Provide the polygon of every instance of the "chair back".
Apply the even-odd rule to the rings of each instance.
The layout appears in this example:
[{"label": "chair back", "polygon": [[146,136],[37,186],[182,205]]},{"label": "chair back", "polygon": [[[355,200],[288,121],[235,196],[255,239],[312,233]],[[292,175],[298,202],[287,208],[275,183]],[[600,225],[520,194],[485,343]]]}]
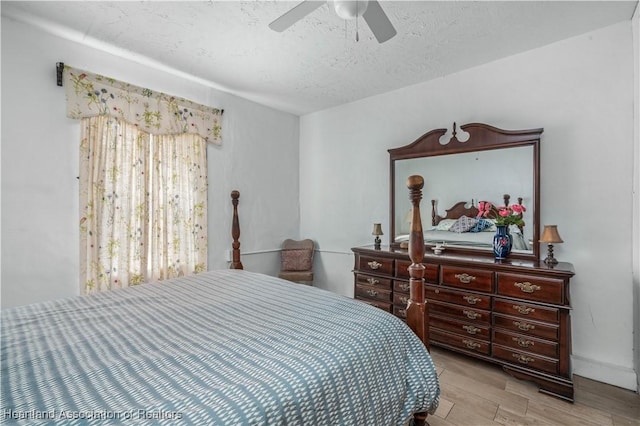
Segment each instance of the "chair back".
[{"label": "chair back", "polygon": [[298,282],[300,281],[307,282],[313,281],[313,268],[314,242],[310,239],[299,240],[287,239],[282,243],[281,260],[281,270],[279,276],[282,278]]}]

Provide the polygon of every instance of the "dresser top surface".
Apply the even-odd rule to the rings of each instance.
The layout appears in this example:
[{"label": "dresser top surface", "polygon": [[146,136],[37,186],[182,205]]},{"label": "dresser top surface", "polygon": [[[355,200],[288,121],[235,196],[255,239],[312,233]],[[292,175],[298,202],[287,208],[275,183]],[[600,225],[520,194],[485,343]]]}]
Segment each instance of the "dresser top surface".
[{"label": "dresser top surface", "polygon": [[[425,252],[423,263],[454,264],[472,264],[480,266],[491,266],[497,270],[504,269],[505,271],[510,270],[517,269],[523,272],[529,271],[539,273],[569,275],[574,275],[575,272],[572,264],[567,262],[560,262],[556,265],[550,266],[541,261],[535,261],[519,259],[513,259],[497,260],[490,256],[474,254],[450,253],[445,252],[437,255],[427,248]],[[380,249],[375,249],[373,245],[352,248],[353,252],[368,256],[377,256],[408,259],[408,249],[397,248],[383,245]]]}]

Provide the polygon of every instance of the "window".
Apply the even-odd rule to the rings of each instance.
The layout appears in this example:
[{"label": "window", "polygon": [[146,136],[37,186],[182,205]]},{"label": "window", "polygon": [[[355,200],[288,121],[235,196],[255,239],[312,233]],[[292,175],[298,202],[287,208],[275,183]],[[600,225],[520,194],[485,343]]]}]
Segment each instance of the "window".
[{"label": "window", "polygon": [[141,131],[138,127],[118,118],[103,115],[82,119],[82,134],[80,150],[81,284],[85,293],[118,288],[207,270],[207,178],[206,141],[201,136],[193,134],[155,135]]},{"label": "window", "polygon": [[66,94],[67,117],[82,120],[82,136],[80,154],[80,256],[82,293],[89,293],[159,280],[207,270],[207,171],[206,148],[208,143],[220,144],[222,110],[68,66],[60,63]]}]

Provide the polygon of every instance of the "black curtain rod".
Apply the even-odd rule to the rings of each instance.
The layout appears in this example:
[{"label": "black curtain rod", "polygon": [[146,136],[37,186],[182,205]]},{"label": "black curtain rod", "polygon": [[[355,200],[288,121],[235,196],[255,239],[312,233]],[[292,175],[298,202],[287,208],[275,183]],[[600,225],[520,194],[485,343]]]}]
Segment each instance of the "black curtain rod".
[{"label": "black curtain rod", "polygon": [[58,86],[62,87],[63,85],[63,77],[64,63],[62,62],[57,62],[56,65],[57,85]]},{"label": "black curtain rod", "polygon": [[[62,62],[58,62],[57,61],[56,66],[57,86],[62,87],[63,85],[63,79],[64,63]],[[220,109],[220,114],[223,115],[224,113],[224,109]]]}]

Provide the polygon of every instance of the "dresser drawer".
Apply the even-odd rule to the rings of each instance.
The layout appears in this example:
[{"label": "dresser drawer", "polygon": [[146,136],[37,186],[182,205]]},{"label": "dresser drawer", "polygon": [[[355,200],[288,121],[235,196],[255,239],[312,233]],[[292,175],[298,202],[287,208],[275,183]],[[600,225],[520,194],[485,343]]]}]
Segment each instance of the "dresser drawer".
[{"label": "dresser drawer", "polygon": [[486,292],[493,292],[493,272],[462,267],[454,267],[442,266],[442,283],[445,284],[470,290],[474,290]]},{"label": "dresser drawer", "polygon": [[392,294],[391,290],[383,289],[365,285],[357,284],[355,290],[355,294],[358,298],[363,299],[368,299],[377,301],[392,302]]},{"label": "dresser drawer", "polygon": [[438,313],[456,317],[466,321],[471,321],[475,323],[483,323],[490,326],[490,315],[489,311],[480,310],[458,305],[439,302],[434,302],[429,303],[429,309],[430,313]]},{"label": "dresser drawer", "polygon": [[363,272],[370,272],[378,274],[387,275],[391,276],[394,271],[394,259],[377,258],[364,256],[361,256],[359,260],[359,265],[358,269]]},{"label": "dresser drawer", "polygon": [[410,298],[409,294],[407,293],[400,293],[394,292],[393,297],[393,299],[394,305],[401,306],[406,308],[407,305]]},{"label": "dresser drawer", "polygon": [[430,328],[429,334],[431,342],[440,343],[483,354],[488,356],[490,349],[490,345],[488,342],[468,337],[446,332],[441,330]]},{"label": "dresser drawer", "polygon": [[[425,269],[424,278],[426,282],[438,283],[438,265],[424,263]],[[412,262],[403,260],[396,260],[396,269],[395,276],[401,278],[405,278],[409,279],[410,277],[408,269]]]},{"label": "dresser drawer", "polygon": [[406,306],[402,307],[395,305],[393,307],[393,311],[394,315],[405,320],[406,320],[407,313],[407,309]]},{"label": "dresser drawer", "polygon": [[393,305],[390,303],[368,299],[366,298],[362,298],[356,295],[356,300],[363,302],[383,310],[388,312],[392,312],[393,310]]},{"label": "dresser drawer", "polygon": [[494,311],[500,313],[519,316],[533,320],[537,320],[556,323],[558,322],[559,315],[558,314],[559,310],[555,308],[551,308],[538,305],[524,303],[517,301],[495,298],[494,301]]},{"label": "dresser drawer", "polygon": [[358,284],[366,285],[378,288],[391,290],[391,279],[378,277],[362,274],[356,274],[356,280]]},{"label": "dresser drawer", "polygon": [[517,350],[530,352],[535,354],[553,358],[558,358],[558,344],[554,342],[538,339],[533,337],[496,330],[494,330],[493,339],[493,343],[512,348]]},{"label": "dresser drawer", "polygon": [[490,329],[488,325],[480,325],[476,323],[470,323],[455,319],[446,317],[442,317],[438,315],[432,315],[429,320],[429,327],[450,331],[462,335],[468,335],[481,340],[489,341],[490,335]]},{"label": "dresser drawer", "polygon": [[540,356],[527,352],[522,352],[498,345],[494,344],[493,347],[493,355],[498,358],[500,358],[510,363],[547,372],[554,374],[558,374],[558,362],[557,360]]},{"label": "dresser drawer", "polygon": [[425,288],[425,296],[427,299],[431,299],[468,306],[480,309],[490,309],[491,303],[491,298],[487,295],[470,293],[447,289],[437,286],[427,286]]},{"label": "dresser drawer", "polygon": [[543,323],[517,317],[505,316],[494,313],[493,316],[493,322],[494,326],[503,328],[521,334],[525,334],[550,340],[557,341],[558,337],[558,326],[554,324]]},{"label": "dresser drawer", "polygon": [[554,304],[563,304],[563,280],[532,276],[503,273],[498,273],[498,294],[524,299]]},{"label": "dresser drawer", "polygon": [[393,283],[393,288],[394,292],[404,293],[409,294],[410,292],[410,285],[408,281],[404,281],[394,280]]}]

